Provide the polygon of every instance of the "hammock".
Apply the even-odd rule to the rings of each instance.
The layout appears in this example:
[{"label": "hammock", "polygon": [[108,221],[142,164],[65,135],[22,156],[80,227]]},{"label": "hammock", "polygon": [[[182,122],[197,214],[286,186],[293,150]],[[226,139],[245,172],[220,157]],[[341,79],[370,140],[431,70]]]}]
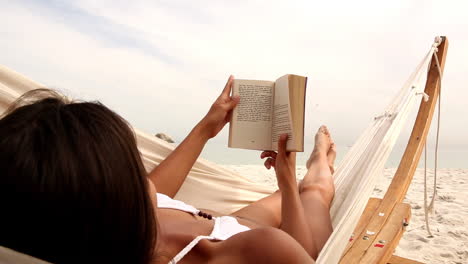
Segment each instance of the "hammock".
[{"label": "hammock", "polygon": [[[383,173],[384,165],[407,118],[413,106],[423,98],[427,99],[424,89],[427,71],[434,53],[441,42],[439,37],[414,72],[382,113],[375,118],[348,152],[335,172],[335,184],[336,194],[330,211],[334,231],[319,255],[316,263],[338,263],[352,233],[365,207],[377,180]],[[199,158],[195,164],[175,198],[189,203],[200,208],[207,208],[227,214],[237,210],[274,192],[275,189],[256,184],[239,174],[232,172],[204,159]],[[43,86],[7,68],[0,65],[0,114],[17,98],[26,92]],[[175,147],[135,128],[138,145],[146,170],[149,171],[162,161]],[[20,260],[31,258],[0,246],[0,262],[15,259],[14,263],[32,263]],[[203,198],[199,193],[203,189]]]}]

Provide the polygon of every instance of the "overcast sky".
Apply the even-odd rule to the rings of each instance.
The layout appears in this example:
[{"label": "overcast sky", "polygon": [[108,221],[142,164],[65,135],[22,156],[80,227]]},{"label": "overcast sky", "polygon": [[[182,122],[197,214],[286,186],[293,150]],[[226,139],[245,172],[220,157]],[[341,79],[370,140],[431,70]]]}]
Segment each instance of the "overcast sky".
[{"label": "overcast sky", "polygon": [[[450,43],[443,83],[441,143],[448,148],[458,145],[468,148],[468,1],[271,1],[174,1],[118,1],[114,0],[46,1],[22,1],[0,0],[0,63],[47,86],[58,89],[78,98],[99,100],[118,112],[134,125],[149,133],[166,132],[180,141],[203,116],[220,92],[230,73],[241,79],[274,80],[284,74],[291,73],[308,76],[306,133],[314,131],[322,122],[328,125],[339,143],[349,145],[359,136],[373,117],[379,115],[429,49],[436,35],[447,35]],[[227,143],[227,128],[216,140]]]}]

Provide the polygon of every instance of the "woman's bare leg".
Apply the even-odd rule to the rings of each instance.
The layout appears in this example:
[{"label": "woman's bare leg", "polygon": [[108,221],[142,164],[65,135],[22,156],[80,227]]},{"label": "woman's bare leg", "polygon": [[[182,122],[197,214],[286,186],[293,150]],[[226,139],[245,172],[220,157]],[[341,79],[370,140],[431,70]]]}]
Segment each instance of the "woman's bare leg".
[{"label": "woman's bare leg", "polygon": [[299,191],[302,203],[310,228],[311,235],[314,244],[315,252],[309,252],[314,259],[316,258],[331,234],[333,230],[329,211],[331,202],[334,195],[334,183],[332,175],[332,171],[334,161],[336,154],[335,148],[327,128],[323,125],[317,133],[315,137],[315,147],[309,159],[306,164],[308,171],[300,185]]},{"label": "woman's bare leg", "polygon": [[242,219],[246,219],[260,226],[268,226],[272,227],[279,228],[281,223],[281,194],[278,190],[276,192],[249,205],[231,214],[231,216],[238,217]]},{"label": "woman's bare leg", "polygon": [[[311,191],[311,189],[318,189],[322,180],[330,178],[333,170],[334,163],[336,156],[335,144],[331,140],[328,131],[322,129],[324,133],[316,135],[316,147],[306,165],[308,169],[307,175],[305,176],[303,181],[300,185],[301,199],[305,203],[304,208],[309,218],[317,218],[316,212],[320,212],[325,210],[315,210],[317,202],[323,200],[322,194],[317,195],[315,191]],[[278,191],[239,210],[230,215],[250,220],[260,225],[279,228],[281,224],[281,193]],[[317,229],[315,221],[323,222],[319,216],[318,219],[311,219],[311,230]],[[324,236],[329,237],[328,231],[324,234],[318,233],[318,240],[322,242]],[[323,177],[315,179],[312,175],[316,175],[324,169]],[[325,194],[329,192],[331,188],[324,188]],[[329,208],[326,212],[320,215],[329,215]],[[326,165],[323,164],[323,160],[326,160]],[[323,134],[327,136],[323,140]],[[325,159],[323,159],[323,153],[325,153]],[[328,184],[322,187],[329,187]],[[322,229],[321,224],[318,229]],[[316,243],[321,245],[321,242]]]}]

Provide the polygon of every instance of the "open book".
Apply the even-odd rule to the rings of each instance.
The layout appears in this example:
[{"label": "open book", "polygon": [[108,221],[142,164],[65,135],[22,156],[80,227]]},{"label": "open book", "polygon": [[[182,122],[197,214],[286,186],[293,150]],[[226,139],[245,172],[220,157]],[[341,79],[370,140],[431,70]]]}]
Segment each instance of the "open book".
[{"label": "open book", "polygon": [[287,151],[303,152],[304,148],[304,127],[305,101],[307,77],[289,74],[281,77],[274,82],[269,81],[251,80],[234,80],[232,95],[236,95],[240,96],[240,102],[234,109],[230,125],[228,146],[232,148],[237,148],[261,150],[277,150],[278,139],[281,134],[286,133],[289,135],[287,145]]}]

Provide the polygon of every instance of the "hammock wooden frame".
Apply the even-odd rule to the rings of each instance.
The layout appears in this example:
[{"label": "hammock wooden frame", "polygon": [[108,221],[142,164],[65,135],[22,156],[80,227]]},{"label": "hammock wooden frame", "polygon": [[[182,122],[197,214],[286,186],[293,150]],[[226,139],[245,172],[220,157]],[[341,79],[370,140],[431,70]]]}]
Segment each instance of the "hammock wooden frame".
[{"label": "hammock wooden frame", "polygon": [[[409,260],[392,255],[411,217],[411,208],[408,204],[402,203],[408,190],[421,156],[427,137],[439,95],[441,79],[435,58],[433,57],[430,64],[425,87],[425,93],[430,96],[427,102],[422,99],[418,112],[408,143],[397,170],[389,187],[383,199],[370,198],[366,207],[342,256],[340,263],[344,264],[351,263],[390,263],[394,264],[399,263],[420,263],[415,261]],[[442,36],[442,41],[438,48],[436,55],[440,64],[440,68],[443,75],[448,45],[448,39]]]}]

